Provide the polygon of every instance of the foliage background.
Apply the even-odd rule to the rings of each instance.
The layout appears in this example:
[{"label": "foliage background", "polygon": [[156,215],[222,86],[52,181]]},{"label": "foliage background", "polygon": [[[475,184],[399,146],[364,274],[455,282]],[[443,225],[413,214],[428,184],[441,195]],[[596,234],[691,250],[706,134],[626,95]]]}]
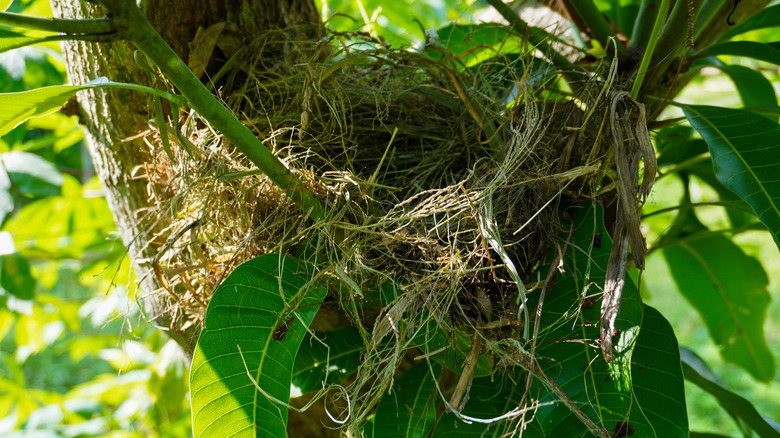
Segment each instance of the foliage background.
[{"label": "foliage background", "polygon": [[[57,113],[31,120],[0,139],[0,213],[3,217],[0,238],[0,435],[9,436],[37,431],[42,436],[188,436],[190,427],[186,364],[178,348],[148,323],[135,304],[134,280],[99,185],[95,182],[76,118]],[[679,294],[661,250],[649,255],[646,275],[641,279],[643,297],[674,325],[680,344],[700,354],[729,388],[751,400],[762,414],[780,422],[780,376],[766,385],[755,381],[743,369],[724,362],[698,314]],[[332,27],[344,30],[364,30],[382,36],[394,45],[419,43],[425,31],[454,20],[466,22],[475,19],[462,11],[477,13],[487,5],[467,0],[386,2],[335,0],[319,4]],[[67,82],[56,43],[20,49],[0,55],[0,92],[20,91]],[[764,328],[769,346],[780,346],[780,254],[766,231],[746,231],[733,237],[745,252],[761,261],[770,279],[768,289],[773,299]],[[712,397],[686,381],[691,430],[737,435],[740,430]],[[738,95],[728,77],[717,71],[692,83],[679,100],[683,102],[739,106]],[[645,208],[647,213],[677,203],[682,193],[680,180],[669,178],[659,182]],[[722,207],[697,208],[699,219],[712,229],[731,229],[728,217]],[[9,10],[39,16],[51,16],[46,0],[15,1]],[[646,221],[649,244],[671,224],[674,211]],[[693,181],[692,203],[718,201],[717,193],[702,181]],[[750,63],[748,67],[759,68],[780,92],[780,74],[776,67]],[[741,38],[768,41],[780,40],[780,32],[774,29],[746,34]]]}]

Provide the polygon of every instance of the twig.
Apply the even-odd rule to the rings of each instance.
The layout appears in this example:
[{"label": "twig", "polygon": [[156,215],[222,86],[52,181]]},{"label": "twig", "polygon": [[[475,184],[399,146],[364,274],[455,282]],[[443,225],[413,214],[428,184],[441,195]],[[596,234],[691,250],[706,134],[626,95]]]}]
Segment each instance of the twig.
[{"label": "twig", "polygon": [[106,35],[113,34],[115,31],[113,24],[108,18],[88,19],[62,19],[34,17],[26,15],[7,12],[0,12],[0,24],[14,27],[62,33],[72,36],[79,35]]}]

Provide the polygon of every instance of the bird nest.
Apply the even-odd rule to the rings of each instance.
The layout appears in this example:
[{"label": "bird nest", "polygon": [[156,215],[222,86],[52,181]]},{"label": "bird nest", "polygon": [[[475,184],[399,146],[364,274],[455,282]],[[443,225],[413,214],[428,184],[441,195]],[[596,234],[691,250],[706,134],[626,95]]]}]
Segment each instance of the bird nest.
[{"label": "bird nest", "polygon": [[[247,259],[271,252],[311,258],[332,287],[314,329],[331,329],[348,323],[359,328],[366,347],[363,365],[350,382],[349,392],[359,399],[352,419],[363,420],[391,383],[407,352],[431,356],[445,351],[461,359],[469,357],[473,336],[486,340],[521,339],[531,324],[523,301],[548,277],[550,258],[561,245],[564,218],[570,207],[613,193],[616,185],[610,130],[606,118],[616,83],[607,63],[598,71],[578,74],[576,91],[567,88],[557,72],[530,52],[508,54],[493,53],[467,65],[435,43],[423,50],[395,49],[364,34],[332,34],[321,42],[304,45],[287,41],[282,33],[273,33],[241,49],[217,76],[217,94],[328,207],[329,218],[312,224],[281,190],[196,114],[183,114],[179,131],[167,134],[170,141],[183,147],[165,149],[158,130],[147,136],[157,162],[147,165],[151,200],[158,210],[157,220],[169,225],[150,243],[159,246],[154,264],[179,330],[201,322],[210,296],[226,275]],[[270,61],[257,53],[295,51],[298,62]],[[481,342],[484,352],[497,343]]]}]

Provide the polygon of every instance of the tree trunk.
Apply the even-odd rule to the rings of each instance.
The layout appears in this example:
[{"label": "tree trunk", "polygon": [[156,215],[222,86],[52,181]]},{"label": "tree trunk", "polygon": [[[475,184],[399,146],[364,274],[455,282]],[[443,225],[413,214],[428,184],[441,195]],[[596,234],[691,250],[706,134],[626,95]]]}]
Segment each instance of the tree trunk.
[{"label": "tree trunk", "polygon": [[[155,117],[151,97],[140,93],[122,90],[86,90],[78,94],[78,110],[80,118],[85,126],[87,143],[97,174],[105,188],[107,199],[139,280],[138,296],[151,320],[191,354],[200,328],[188,324],[189,319],[179,306],[173,305],[178,296],[166,283],[165,273],[156,268],[155,260],[165,249],[166,240],[159,237],[171,235],[171,215],[159,214],[160,206],[175,195],[158,183],[151,184],[147,175],[160,164],[144,138],[150,131],[150,119]],[[151,0],[145,2],[146,13],[153,25],[186,62],[195,48],[190,45],[199,29],[223,22],[232,23],[245,44],[269,30],[288,29],[297,40],[316,38],[321,35],[320,18],[312,0],[245,0],[224,2],[217,0]],[[127,42],[99,43],[65,41],[63,50],[71,83],[81,84],[103,76],[117,82],[129,82],[153,87],[151,75],[134,61],[134,47]],[[93,18],[106,16],[102,7],[79,0],[51,0],[55,16],[65,18]]]}]

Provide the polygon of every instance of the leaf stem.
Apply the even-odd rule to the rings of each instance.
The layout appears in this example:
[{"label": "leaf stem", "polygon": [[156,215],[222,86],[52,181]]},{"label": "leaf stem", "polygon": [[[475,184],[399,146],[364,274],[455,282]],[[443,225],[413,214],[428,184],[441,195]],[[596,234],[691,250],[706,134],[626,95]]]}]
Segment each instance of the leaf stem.
[{"label": "leaf stem", "polygon": [[29,29],[63,33],[71,35],[104,35],[111,34],[115,32],[112,22],[108,18],[88,19],[59,19],[34,17],[26,15],[7,12],[0,12],[0,24],[9,26]]},{"label": "leaf stem", "polygon": [[636,76],[631,89],[630,96],[632,100],[637,100],[640,90],[642,86],[657,43],[666,18],[667,12],[669,10],[670,0],[663,0],[658,10],[651,34],[648,41]]},{"label": "leaf stem", "polygon": [[111,20],[120,36],[130,41],[150,59],[187,99],[190,106],[202,116],[221,133],[241,152],[260,169],[278,186],[308,215],[316,221],[324,220],[327,216],[325,207],[313,193],[244,125],[209,91],[154,29],[135,2],[122,0],[101,0],[111,13]]},{"label": "leaf stem", "polygon": [[[641,4],[635,20],[634,27],[631,37],[631,47],[640,50],[644,52],[650,39],[653,29],[657,28],[656,23],[662,0],[643,0]],[[656,17],[656,20],[652,20],[651,17]]]}]

